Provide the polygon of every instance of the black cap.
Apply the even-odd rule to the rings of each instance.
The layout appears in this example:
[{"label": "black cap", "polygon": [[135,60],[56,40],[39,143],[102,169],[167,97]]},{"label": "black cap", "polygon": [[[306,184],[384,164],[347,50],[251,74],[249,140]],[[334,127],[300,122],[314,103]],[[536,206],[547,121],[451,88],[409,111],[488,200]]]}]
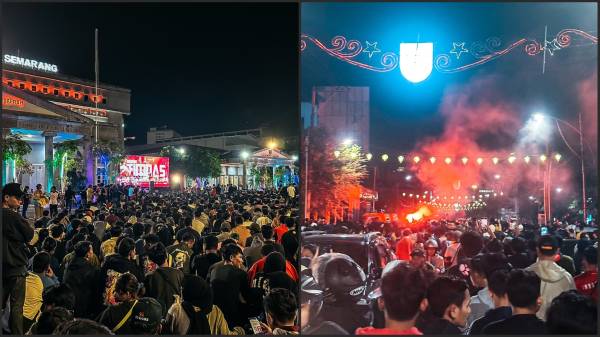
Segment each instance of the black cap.
[{"label": "black cap", "polygon": [[550,255],[554,254],[559,246],[558,240],[553,236],[551,235],[543,235],[545,236],[541,236],[538,242],[538,249],[543,253],[546,255]]},{"label": "black cap", "polygon": [[137,332],[153,333],[161,322],[163,316],[162,313],[162,305],[154,298],[145,297],[140,299],[139,299],[132,312],[132,325]]},{"label": "black cap", "polygon": [[4,186],[2,190],[2,196],[4,197],[5,195],[9,196],[13,196],[17,198],[21,198],[24,194],[24,193],[21,189],[21,184],[17,183],[9,183],[5,185]]}]

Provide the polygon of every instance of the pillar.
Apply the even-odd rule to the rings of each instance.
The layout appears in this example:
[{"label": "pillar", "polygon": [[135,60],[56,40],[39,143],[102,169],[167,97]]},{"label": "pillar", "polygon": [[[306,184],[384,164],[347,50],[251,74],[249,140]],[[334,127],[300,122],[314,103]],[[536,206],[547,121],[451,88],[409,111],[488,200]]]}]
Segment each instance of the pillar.
[{"label": "pillar", "polygon": [[92,146],[92,137],[84,137],[83,144],[84,158],[85,162],[86,174],[87,185],[95,185],[96,166],[95,157],[93,153]]},{"label": "pillar", "polygon": [[54,152],[53,145],[53,139],[55,135],[56,137],[56,132],[49,132],[47,131],[42,134],[44,136],[45,146],[45,154],[44,161],[45,165],[46,191],[50,191],[51,187],[56,185],[56,181],[54,176],[54,172],[53,153]]}]

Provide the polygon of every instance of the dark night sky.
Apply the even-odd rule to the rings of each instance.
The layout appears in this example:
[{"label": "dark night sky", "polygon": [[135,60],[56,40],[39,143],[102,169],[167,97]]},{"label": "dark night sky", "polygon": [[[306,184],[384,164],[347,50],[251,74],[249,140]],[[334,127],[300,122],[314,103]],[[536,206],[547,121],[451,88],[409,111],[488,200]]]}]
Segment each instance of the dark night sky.
[{"label": "dark night sky", "polygon": [[[582,39],[574,38],[574,44],[589,44],[585,46],[561,50],[547,58],[546,74],[542,75],[542,56],[528,57],[520,47],[507,55],[473,69],[454,74],[442,74],[434,69],[428,79],[418,84],[412,84],[403,78],[399,69],[386,73],[371,72],[351,65],[328,55],[309,42],[306,50],[302,52],[301,67],[302,75],[302,102],[310,102],[311,88],[316,85],[370,86],[371,147],[376,151],[410,151],[419,139],[440,134],[444,125],[444,118],[438,111],[446,90],[454,86],[467,84],[475,78],[491,74],[496,75],[499,94],[519,106],[524,118],[535,109],[542,109],[551,114],[571,121],[578,108],[576,98],[576,84],[597,71],[597,47]],[[597,3],[416,3],[339,3],[335,4],[303,3],[301,11],[301,32],[317,38],[330,47],[333,36],[340,35],[361,41],[377,41],[379,50],[398,53],[400,42],[420,42],[434,42],[434,55],[450,52],[453,42],[465,41],[467,49],[471,42],[484,41],[491,36],[500,38],[504,46],[524,37],[544,41],[544,25],[548,25],[549,41],[562,29],[574,28],[586,31],[597,37]],[[369,60],[364,53],[356,59],[364,62]]]},{"label": "dark night sky", "polygon": [[57,64],[61,73],[94,80],[94,28],[98,28],[100,39],[100,82],[132,89],[131,116],[126,118],[125,136],[137,136],[135,143],[145,143],[145,133],[149,127],[167,125],[185,135],[255,128],[269,122],[273,133],[280,136],[294,136],[298,134],[298,4],[217,4],[201,3],[179,4],[162,3],[146,4],[102,4],[82,3],[26,4],[4,3],[2,9],[3,52],[16,54],[18,49],[21,56]]}]

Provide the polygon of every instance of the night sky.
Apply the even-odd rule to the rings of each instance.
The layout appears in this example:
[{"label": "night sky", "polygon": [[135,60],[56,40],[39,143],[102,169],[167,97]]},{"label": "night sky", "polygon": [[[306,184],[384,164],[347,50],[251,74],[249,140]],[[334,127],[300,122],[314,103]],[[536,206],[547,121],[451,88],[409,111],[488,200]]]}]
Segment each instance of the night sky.
[{"label": "night sky", "polygon": [[94,81],[94,29],[99,28],[100,82],[111,84],[131,89],[131,116],[126,118],[125,135],[137,137],[131,144],[145,143],[147,128],[167,125],[183,135],[189,135],[254,128],[269,124],[270,133],[281,137],[298,135],[298,4],[219,4],[199,3],[181,4],[159,3],[152,4],[82,3],[27,4],[4,3],[2,7],[2,47],[5,52],[58,65],[60,73]]},{"label": "night sky", "polygon": [[[576,123],[576,113],[580,108],[577,98],[577,84],[597,72],[597,45],[592,45],[586,40],[574,38],[573,45],[585,45],[557,51],[554,56],[547,55],[546,73],[542,75],[542,56],[528,57],[521,46],[507,55],[475,68],[454,74],[444,74],[433,70],[429,78],[418,84],[409,83],[400,73],[398,68],[388,73],[376,73],[353,66],[328,55],[310,42],[301,57],[302,102],[310,102],[312,86],[335,85],[370,86],[371,148],[375,151],[410,151],[418,141],[427,136],[438,136],[444,128],[445,118],[439,111],[442,100],[449,89],[467,85],[476,79],[491,75],[495,76],[496,95],[518,107],[523,119],[538,110]],[[576,28],[597,36],[597,3],[532,3],[528,4],[494,3],[339,3],[335,4],[303,3],[301,11],[301,32],[319,39],[331,48],[331,38],[339,35],[358,40],[366,47],[365,41],[378,42],[378,49],[398,53],[400,42],[434,42],[434,55],[450,52],[453,42],[466,42],[467,49],[471,42],[484,41],[490,37],[498,37],[505,46],[524,37],[544,41],[544,25],[548,26],[548,41],[564,28]],[[369,58],[363,53],[356,60],[369,63]],[[378,65],[376,53],[370,64]],[[461,60],[468,59],[468,55],[463,54]]]}]

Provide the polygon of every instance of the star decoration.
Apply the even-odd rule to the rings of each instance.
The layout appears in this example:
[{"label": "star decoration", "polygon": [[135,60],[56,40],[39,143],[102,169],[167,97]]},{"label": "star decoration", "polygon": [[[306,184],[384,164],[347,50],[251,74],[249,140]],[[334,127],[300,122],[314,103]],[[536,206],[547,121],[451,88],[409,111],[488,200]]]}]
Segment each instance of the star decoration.
[{"label": "star decoration", "polygon": [[[369,41],[366,41],[367,46],[368,47],[363,50],[364,53],[368,53],[369,58],[371,58],[375,52],[376,53],[381,52],[381,50],[377,48],[377,42],[370,43]],[[370,49],[371,48],[373,49]]]},{"label": "star decoration", "polygon": [[[452,54],[456,54],[457,59],[459,59],[462,52],[467,53],[468,51],[468,50],[464,48],[465,42],[459,43],[457,43],[453,42],[453,49],[449,52]],[[460,47],[460,50],[456,51],[457,47]]]},{"label": "star decoration", "polygon": [[558,50],[562,49],[561,48],[556,39],[551,40],[553,41],[546,41],[545,46],[545,48],[548,48],[548,51],[552,57],[554,55],[554,51]]}]

